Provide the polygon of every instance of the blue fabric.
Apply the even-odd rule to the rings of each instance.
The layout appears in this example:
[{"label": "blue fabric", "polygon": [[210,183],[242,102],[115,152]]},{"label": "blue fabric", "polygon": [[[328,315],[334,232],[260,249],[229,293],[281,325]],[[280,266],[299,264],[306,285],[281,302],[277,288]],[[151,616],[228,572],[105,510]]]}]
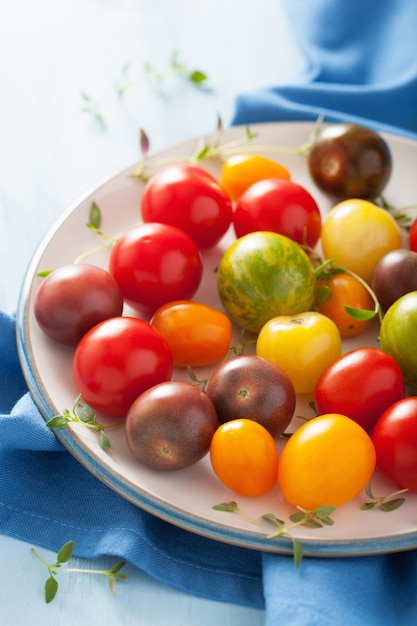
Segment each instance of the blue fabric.
[{"label": "blue fabric", "polygon": [[[305,559],[296,571],[291,557],[260,553],[212,541],[174,527],[131,505],[92,476],[65,450],[46,426],[26,388],[17,356],[14,319],[0,313],[0,532],[54,550],[73,538],[77,556],[94,557],[105,554],[125,558],[158,580],[203,597],[266,609],[266,625],[307,626],[338,624],[345,626],[413,625],[417,623],[417,552],[343,559]],[[307,62],[306,71],[296,84],[272,87],[237,97],[233,124],[288,120],[311,120],[324,113],[329,121],[352,120],[415,137],[417,132],[417,60],[415,34],[417,30],[417,2],[412,0],[312,0],[287,0],[285,4],[291,26]]]},{"label": "blue fabric", "polygon": [[237,98],[232,124],[247,124],[256,122],[314,120],[322,113],[327,121],[350,121],[364,123],[371,127],[416,138],[417,134],[417,57],[415,40],[417,29],[417,3],[413,0],[362,0],[356,3],[349,0],[283,0],[293,32],[306,61],[305,71],[296,84],[274,86],[241,95]]}]

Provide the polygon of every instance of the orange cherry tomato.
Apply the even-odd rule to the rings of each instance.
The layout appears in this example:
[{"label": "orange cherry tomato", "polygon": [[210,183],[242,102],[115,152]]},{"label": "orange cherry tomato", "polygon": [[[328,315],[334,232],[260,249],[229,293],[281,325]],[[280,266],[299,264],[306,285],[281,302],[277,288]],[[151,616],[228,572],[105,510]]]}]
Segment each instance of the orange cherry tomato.
[{"label": "orange cherry tomato", "polygon": [[215,364],[226,356],[230,348],[232,333],[232,325],[230,319],[221,311],[202,303],[188,300],[181,300],[168,303],[160,307],[154,314],[150,321],[151,325],[163,335],[171,350],[173,357],[174,365],[181,367],[200,367]]},{"label": "orange cherry tomato", "polygon": [[260,496],[270,491],[277,481],[278,461],[278,451],[273,437],[261,424],[249,419],[235,419],[221,425],[216,431],[212,439],[210,449],[210,458],[212,467],[216,475],[223,484],[236,493],[243,496]]},{"label": "orange cherry tomato", "polygon": [[236,201],[248,187],[258,181],[270,178],[277,178],[287,180],[291,180],[291,175],[287,168],[274,160],[260,155],[243,153],[232,156],[226,160],[223,165],[220,177],[220,184],[232,200]]},{"label": "orange cherry tomato", "polygon": [[356,278],[350,274],[343,272],[344,273],[333,274],[327,279],[321,279],[318,283],[318,289],[329,289],[330,297],[319,304],[318,311],[332,320],[336,325],[342,337],[356,336],[365,331],[369,324],[369,320],[356,320],[346,312],[345,305],[356,309],[369,310],[374,310],[374,304],[371,295],[362,283]]},{"label": "orange cherry tomato", "polygon": [[281,453],[278,471],[278,482],[284,497],[290,504],[314,511],[321,505],[340,506],[357,496],[370,480],[376,466],[376,455],[375,448],[370,437],[358,423],[343,415],[335,413],[329,413],[311,419],[296,430],[287,441]]}]

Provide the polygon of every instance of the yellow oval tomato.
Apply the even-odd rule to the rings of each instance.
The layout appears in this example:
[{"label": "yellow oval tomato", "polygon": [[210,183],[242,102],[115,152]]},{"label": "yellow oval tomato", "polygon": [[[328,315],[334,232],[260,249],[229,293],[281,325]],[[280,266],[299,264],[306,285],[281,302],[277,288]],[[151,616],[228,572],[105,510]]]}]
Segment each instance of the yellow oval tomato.
[{"label": "yellow oval tomato", "polygon": [[269,178],[277,178],[287,180],[291,179],[290,172],[281,164],[271,159],[260,155],[243,153],[235,155],[226,160],[223,165],[220,177],[220,184],[232,200],[237,201],[238,199],[247,188],[256,182]]},{"label": "yellow oval tomato", "polygon": [[168,303],[160,307],[154,314],[150,321],[151,325],[162,334],[170,347],[175,365],[181,367],[200,367],[215,364],[226,356],[230,348],[232,333],[232,325],[230,319],[221,311],[202,303],[188,300],[181,300]]},{"label": "yellow oval tomato", "polygon": [[319,416],[303,424],[287,441],[281,453],[278,471],[278,482],[284,498],[291,504],[310,510],[314,510],[321,505],[340,506],[357,496],[370,480],[376,466],[376,453],[371,439],[364,429],[354,421],[343,415],[332,413]]},{"label": "yellow oval tomato", "polygon": [[333,274],[327,279],[321,279],[318,283],[318,288],[329,288],[330,297],[319,304],[318,311],[332,320],[336,325],[342,337],[356,336],[365,331],[369,324],[369,320],[356,320],[346,311],[345,306],[365,310],[374,310],[374,304],[370,294],[363,284],[355,277],[345,272],[341,273]]},{"label": "yellow oval tomato", "polygon": [[237,494],[245,496],[257,496],[262,495],[270,491],[277,481],[278,463],[278,452],[274,439],[267,429],[260,424],[250,419],[235,419],[223,424],[217,429],[212,438],[210,449],[210,459],[213,470],[221,482]]},{"label": "yellow oval tomato", "polygon": [[268,321],[262,328],[257,339],[256,354],[274,363],[285,371],[293,383],[296,393],[303,394],[312,392],[320,375],[329,364],[341,356],[342,350],[342,342],[340,334],[334,322],[327,317],[317,312],[306,312],[291,316],[278,316]]},{"label": "yellow oval tomato", "polygon": [[327,215],[322,225],[321,242],[323,252],[325,259],[333,259],[335,264],[352,271],[366,281],[370,282],[374,268],[380,258],[390,251],[400,248],[402,244],[402,237],[400,227],[392,215],[386,210],[367,200],[351,199],[339,203],[332,208]]}]

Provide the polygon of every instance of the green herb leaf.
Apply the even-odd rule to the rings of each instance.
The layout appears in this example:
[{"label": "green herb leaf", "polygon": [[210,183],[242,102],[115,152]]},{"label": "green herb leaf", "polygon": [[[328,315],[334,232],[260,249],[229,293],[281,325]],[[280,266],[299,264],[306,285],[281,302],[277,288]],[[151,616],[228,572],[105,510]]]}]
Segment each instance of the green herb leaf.
[{"label": "green herb leaf", "polygon": [[380,507],[381,511],[388,512],[393,511],[399,508],[404,503],[405,499],[403,498],[397,498],[399,499],[388,500],[390,501],[381,502]]},{"label": "green herb leaf", "polygon": [[300,542],[293,538],[292,537],[293,555],[293,559],[295,567],[298,568],[300,565],[302,561],[304,555],[304,551],[302,546]]},{"label": "green herb leaf", "polygon": [[63,563],[68,562],[71,558],[73,553],[74,545],[74,541],[70,540],[65,544],[61,547],[57,555],[57,563]]},{"label": "green herb leaf", "polygon": [[188,78],[190,82],[198,86],[202,84],[207,81],[208,77],[205,73],[199,70],[195,70],[190,73],[189,72]]},{"label": "green herb leaf", "polygon": [[99,435],[99,445],[103,450],[107,451],[112,450],[112,445],[110,440],[103,430],[100,430]]},{"label": "green herb leaf", "polygon": [[46,580],[44,589],[45,593],[45,599],[46,603],[50,603],[55,597],[57,593],[58,589],[58,583],[52,575]]},{"label": "green herb leaf", "polygon": [[215,510],[227,512],[235,512],[238,510],[238,506],[236,502],[232,501],[232,502],[225,503],[221,503],[213,506],[214,511]]},{"label": "green herb leaf", "polygon": [[69,421],[67,417],[63,415],[57,415],[52,418],[46,422],[46,426],[50,428],[57,429],[66,427]]},{"label": "green herb leaf", "polygon": [[102,219],[101,211],[97,203],[93,201],[90,208],[89,217],[89,221],[87,226],[95,230],[99,231],[101,227]]},{"label": "green herb leaf", "polygon": [[367,321],[373,319],[377,315],[377,311],[373,310],[367,310],[355,308],[347,305],[343,305],[345,310],[349,316],[358,321]]},{"label": "green herb leaf", "polygon": [[43,270],[45,271],[38,272],[37,275],[38,277],[43,278],[47,277],[47,276],[53,272],[53,270]]}]

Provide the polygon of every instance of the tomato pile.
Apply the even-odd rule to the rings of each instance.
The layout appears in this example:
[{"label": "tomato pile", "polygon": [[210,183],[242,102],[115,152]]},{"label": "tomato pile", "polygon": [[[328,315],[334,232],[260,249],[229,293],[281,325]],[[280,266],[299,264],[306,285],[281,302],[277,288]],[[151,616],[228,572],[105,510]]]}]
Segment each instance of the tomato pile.
[{"label": "tomato pile", "polygon": [[[324,215],[312,194],[294,180],[287,167],[260,154],[237,153],[224,161],[218,180],[201,166],[182,163],[165,166],[146,182],[139,205],[140,222],[121,234],[111,249],[107,270],[83,263],[56,269],[42,279],[34,301],[35,318],[46,336],[73,349],[72,367],[74,380],[83,402],[107,418],[116,419],[124,426],[128,450],[141,464],[158,472],[186,468],[208,455],[215,477],[235,493],[250,497],[266,493],[277,484],[286,502],[311,510],[323,505],[340,506],[358,496],[377,470],[395,486],[417,494],[417,281],[417,221],[406,233],[389,210],[377,203],[391,175],[390,149],[380,135],[356,125],[341,124],[328,127],[315,141],[305,163],[316,185],[333,199],[333,207]],[[376,344],[344,351],[342,339],[360,335],[371,328]],[[297,399],[301,397],[315,407],[315,416],[296,416]],[[199,301],[198,292],[204,280],[220,305]],[[216,258],[216,272],[207,269],[206,258]],[[222,247],[223,236],[232,233],[232,243]],[[175,380],[180,369],[189,380]]]}]

